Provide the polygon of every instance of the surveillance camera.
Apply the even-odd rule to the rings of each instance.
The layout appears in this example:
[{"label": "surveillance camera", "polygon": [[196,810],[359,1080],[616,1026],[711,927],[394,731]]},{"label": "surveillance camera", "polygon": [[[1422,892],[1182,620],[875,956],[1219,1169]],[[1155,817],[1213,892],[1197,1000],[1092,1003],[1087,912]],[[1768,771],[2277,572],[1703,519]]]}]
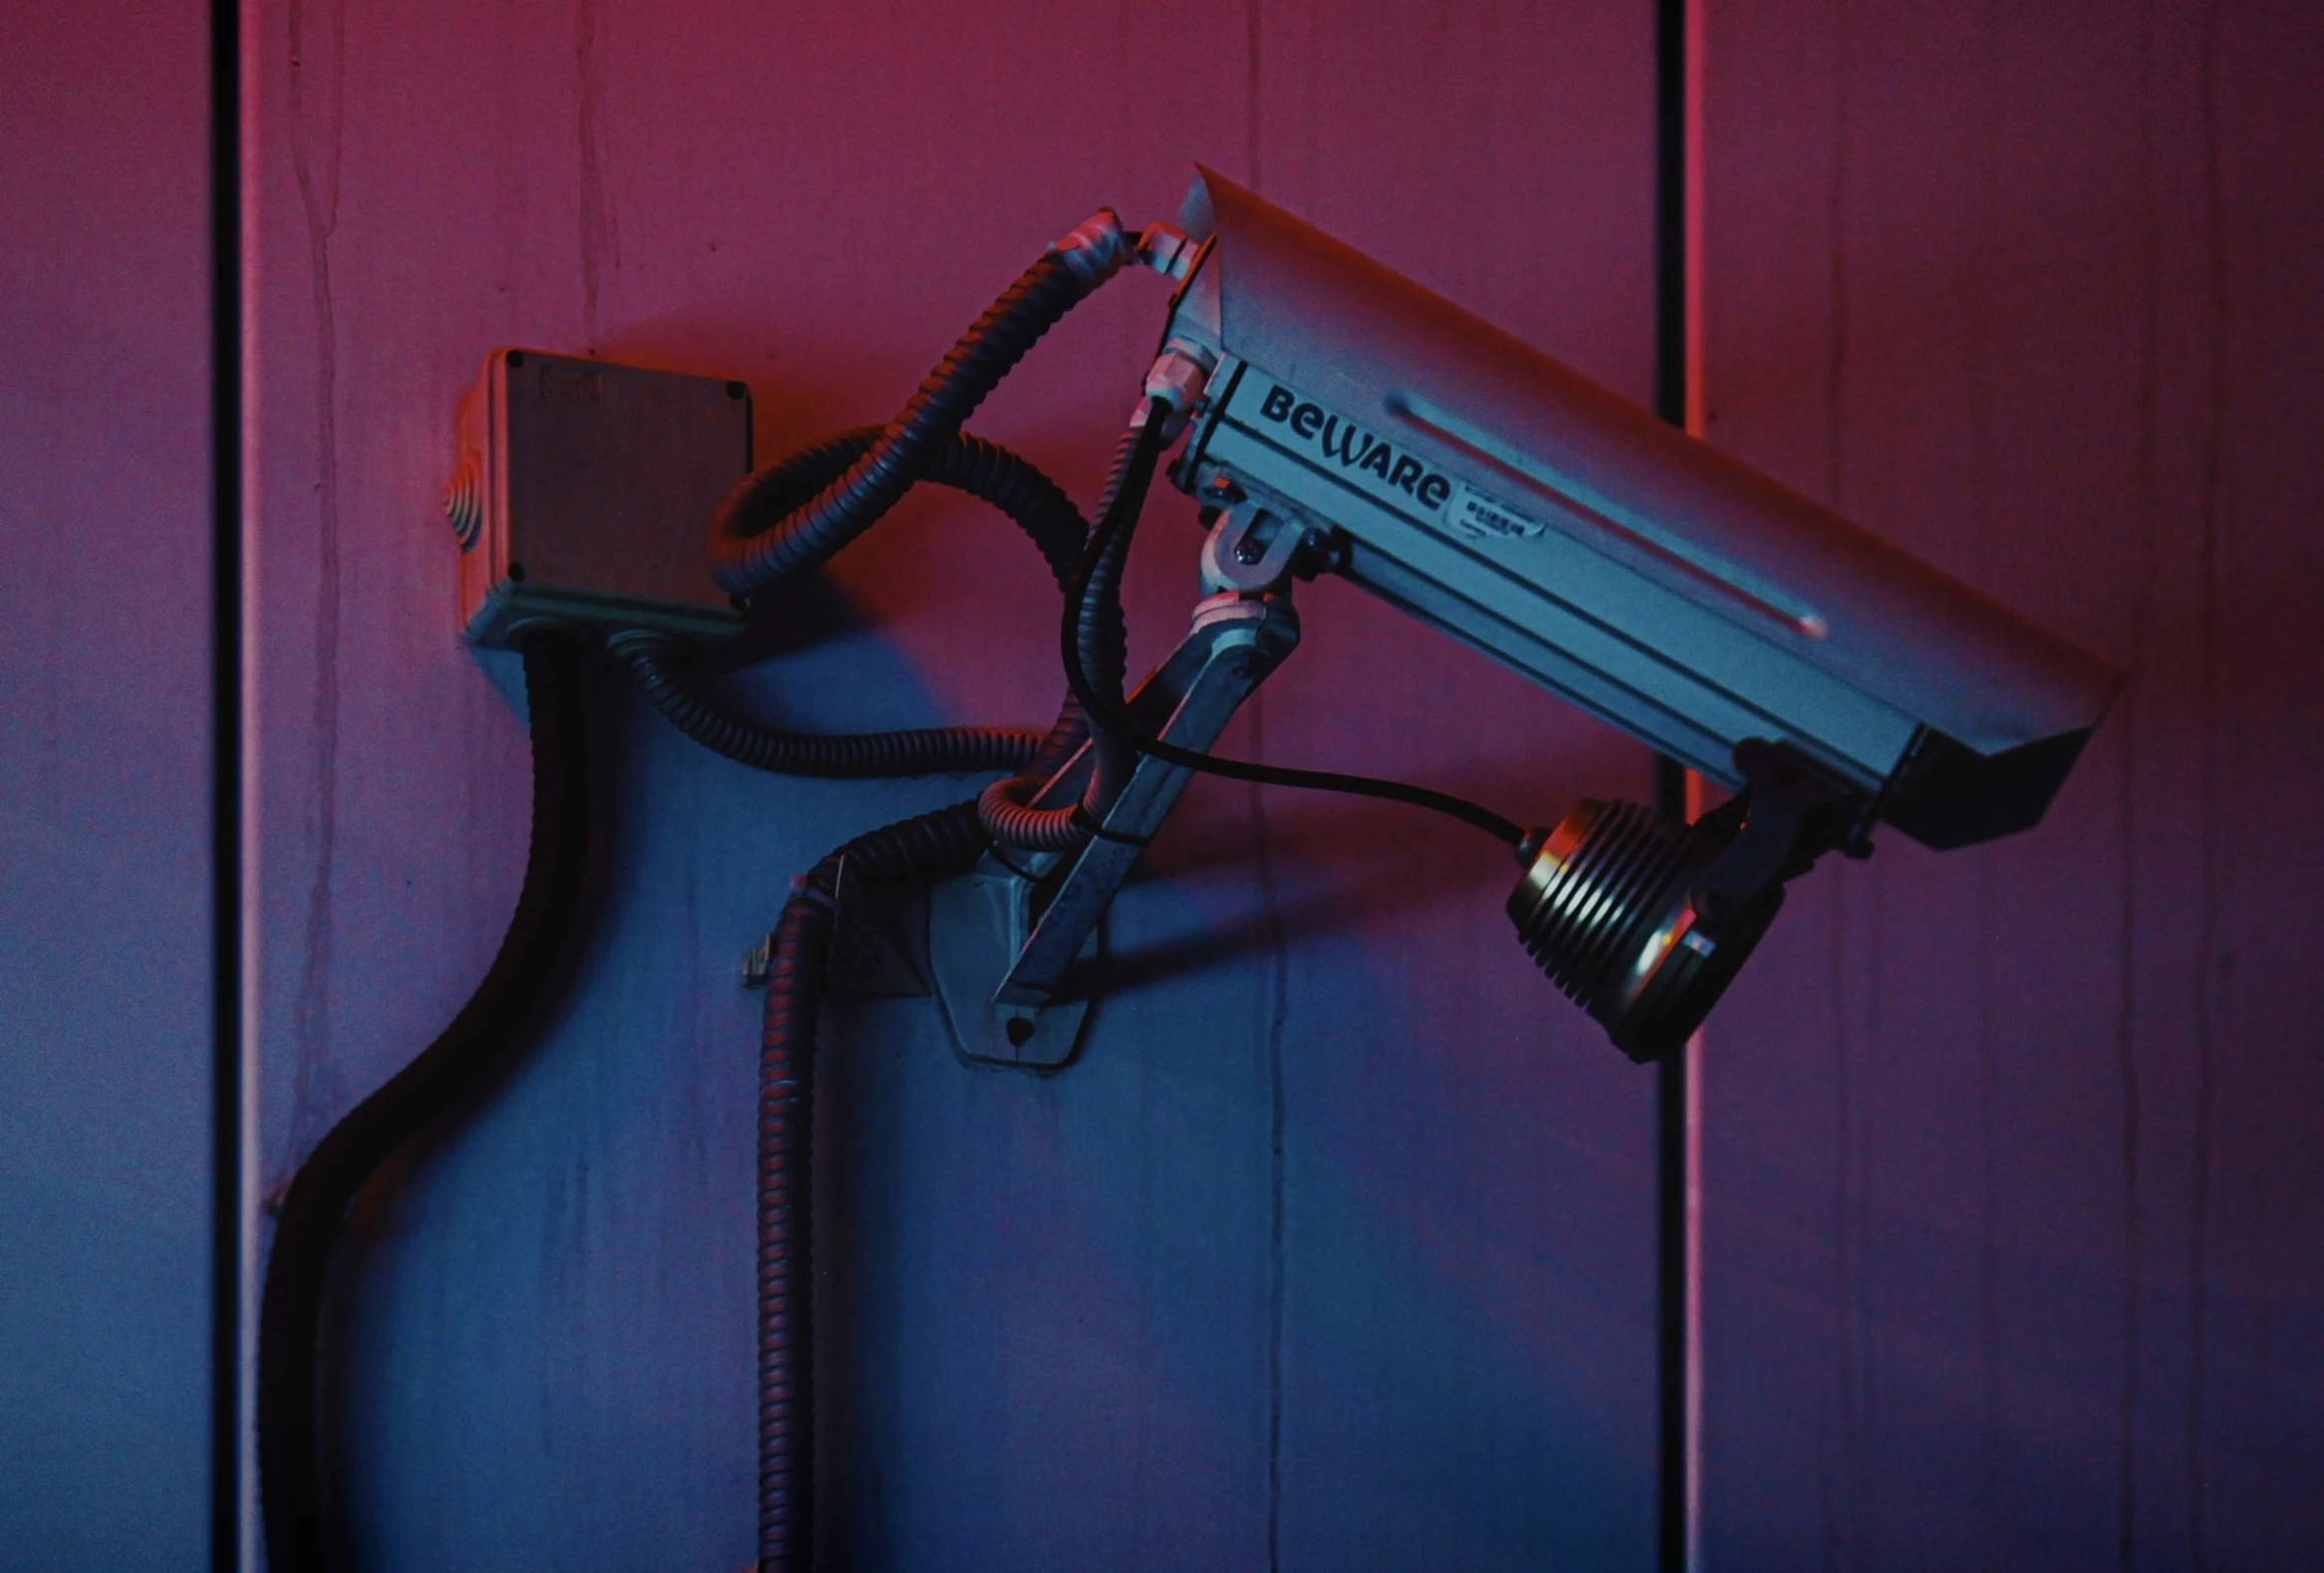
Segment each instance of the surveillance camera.
[{"label": "surveillance camera", "polygon": [[1202,364],[1205,390],[1172,476],[1197,497],[1234,496],[1316,541],[1332,570],[1744,797],[1739,808],[1684,827],[1625,805],[1588,804],[1530,840],[1511,914],[1536,960],[1641,1059],[1682,1043],[1772,918],[1784,881],[1832,846],[1861,850],[1876,820],[1940,850],[1979,842],[2037,824],[2122,681],[2121,672],[1243,189],[1205,169],[1190,190],[1183,227],[1196,246],[1163,331],[1167,356]]}]

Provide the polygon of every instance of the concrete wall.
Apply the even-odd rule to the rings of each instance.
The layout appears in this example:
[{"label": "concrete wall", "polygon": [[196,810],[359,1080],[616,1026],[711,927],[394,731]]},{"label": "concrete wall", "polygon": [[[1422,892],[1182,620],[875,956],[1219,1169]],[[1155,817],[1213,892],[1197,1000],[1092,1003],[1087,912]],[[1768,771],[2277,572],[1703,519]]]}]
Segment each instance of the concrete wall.
[{"label": "concrete wall", "polygon": [[188,1564],[205,1553],[208,1518],[211,1199],[209,358],[206,18],[200,5],[24,2],[0,14],[0,1565],[32,1569]]},{"label": "concrete wall", "polygon": [[[1903,843],[1805,883],[1714,1023],[1704,1072],[1707,1566],[2281,1566],[2316,1560],[2324,1325],[2314,1020],[2317,537],[2318,33],[2304,8],[2255,0],[2020,8],[1744,0],[1706,8],[1706,434],[2134,669],[2133,687],[2040,832],[1941,860]],[[1200,157],[1637,396],[1651,367],[1651,12],[1645,5],[861,6],[819,14],[577,0],[547,8],[250,0],[253,793],[259,1167],[266,1186],[446,1020],[480,975],[519,880],[527,765],[513,668],[456,641],[452,549],[436,508],[456,395],[495,343],[588,352],[750,380],[762,451],[887,412],[1037,247],[1102,201],[1163,215]],[[830,1566],[1644,1566],[1654,1541],[1652,1089],[1524,965],[1497,911],[1507,871],[1485,842],[1386,808],[1197,782],[1115,918],[1110,992],[1075,1068],[1045,1081],[965,1070],[922,1002],[834,1004],[822,1112],[825,1559]],[[0,573],[0,1566],[184,1565],[205,1536],[210,1059],[203,18],[189,9],[29,6],[0,21],[1,200],[0,436],[11,456]],[[741,1565],[750,1523],[750,1138],[756,1002],[732,971],[800,869],[854,831],[965,794],[967,780],[837,787],[755,777],[666,732],[607,668],[594,677],[606,852],[572,990],[521,1072],[367,1200],[334,1304],[341,1505],[372,1567]],[[1049,585],[1000,520],[919,497],[765,631],[776,657],[731,681],[735,700],[804,726],[1042,718],[1055,698]],[[1641,753],[1340,586],[1303,588],[1307,643],[1227,739],[1238,752],[1411,775],[1541,816],[1582,792],[1645,795]],[[1089,499],[1161,308],[1152,280],[1128,279],[1054,334],[979,419]],[[1130,583],[1139,655],[1165,649],[1188,605],[1191,520],[1160,504]]]},{"label": "concrete wall", "polygon": [[[894,410],[946,346],[1045,243],[1105,201],[1139,221],[1174,213],[1195,159],[1212,162],[1640,396],[1651,358],[1651,16],[1635,4],[1481,6],[1456,30],[1431,6],[862,6],[858,7],[256,5],[258,659],[263,1164],[271,1184],[345,1109],[435,1033],[480,975],[520,875],[527,769],[510,668],[456,639],[453,547],[437,510],[455,397],[502,342],[716,372],[753,384],[761,453]],[[1192,789],[1111,928],[1117,985],[1095,1009],[1079,1065],[1047,1081],[964,1069],[926,1001],[833,1008],[823,1110],[824,1528],[830,1564],[875,1567],[1639,1565],[1652,1554],[1653,1086],[1544,986],[1506,932],[1507,857],[1487,840],[1405,811],[1201,782]],[[972,792],[973,780],[829,785],[759,777],[665,730],[608,667],[597,678],[610,807],[605,873],[576,986],[522,1073],[368,1208],[340,1303],[347,1508],[379,1567],[739,1566],[751,1544],[751,1124],[757,999],[736,987],[735,960],[778,912],[790,876],[852,833]],[[1055,590],[1006,522],[934,496],[913,501],[810,595],[774,612],[793,648],[733,684],[762,713],[831,728],[1046,716],[1056,701]],[[1396,771],[1549,816],[1580,791],[1644,793],[1642,752],[1341,586],[1303,590],[1307,643],[1227,743],[1275,759]],[[1158,329],[1163,290],[1123,279],[1046,341],[974,424],[1024,449],[1090,504]],[[1158,505],[1132,579],[1136,655],[1155,659],[1181,632],[1194,595],[1191,509]]]},{"label": "concrete wall", "polygon": [[1893,838],[1872,863],[1806,882],[1720,1015],[1704,1080],[1708,1556],[1711,1566],[2266,1568],[2314,1565],[2324,1544],[2315,1470],[2324,1450],[2324,1275],[2315,904],[2324,858],[2309,802],[2323,754],[2317,389],[2323,143],[2310,105],[2324,44],[2311,8],[2260,3],[1946,7],[1751,0],[1710,6],[1707,54],[1706,373],[1710,436],[2133,669],[2128,693],[2037,834],[1939,859]]}]

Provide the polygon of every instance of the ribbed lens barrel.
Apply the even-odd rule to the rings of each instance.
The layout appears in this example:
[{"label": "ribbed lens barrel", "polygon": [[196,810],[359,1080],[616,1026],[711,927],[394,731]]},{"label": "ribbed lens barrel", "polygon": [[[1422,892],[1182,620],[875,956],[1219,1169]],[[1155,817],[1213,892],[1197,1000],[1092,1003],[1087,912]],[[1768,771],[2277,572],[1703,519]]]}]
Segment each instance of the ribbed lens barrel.
[{"label": "ribbed lens barrel", "polygon": [[1634,804],[1590,800],[1579,805],[1546,836],[1507,906],[1522,942],[1549,978],[1604,1026],[1617,1047],[1642,1064],[1681,1046],[1717,1000],[1782,904],[1782,888],[1773,885],[1735,917],[1714,926],[1701,921],[1688,903],[1688,889],[1726,847],[1726,837],[1703,826],[1673,824]]}]

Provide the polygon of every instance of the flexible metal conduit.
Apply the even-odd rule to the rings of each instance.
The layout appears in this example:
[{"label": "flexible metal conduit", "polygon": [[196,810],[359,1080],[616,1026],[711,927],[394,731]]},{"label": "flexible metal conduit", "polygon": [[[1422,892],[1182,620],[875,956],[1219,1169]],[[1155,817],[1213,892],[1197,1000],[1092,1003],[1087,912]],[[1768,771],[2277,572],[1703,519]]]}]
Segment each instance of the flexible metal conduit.
[{"label": "flexible metal conduit", "polygon": [[[711,522],[707,549],[712,576],[730,595],[759,596],[822,564],[878,522],[920,479],[954,484],[1002,507],[1032,536],[1062,587],[1079,568],[1087,528],[1056,488],[1015,456],[962,435],[962,423],[1040,337],[1137,254],[1115,214],[1105,209],[1049,249],[963,335],[898,416],[867,442],[860,431],[829,439],[748,477],[725,500]],[[991,840],[973,800],[857,838],[802,878],[775,930],[762,1039],[759,1144],[759,1573],[806,1573],[813,1557],[812,1231],[811,1191],[814,1023],[834,921],[839,861],[848,858],[865,879],[934,878],[971,867]],[[1080,705],[1071,697],[1024,767],[1047,776],[1079,747],[1087,727]],[[665,681],[654,701],[671,715],[677,685]],[[956,757],[957,740],[906,758]],[[712,726],[697,716],[679,723],[699,738]],[[638,651],[660,654],[632,640],[625,647],[635,668]]]},{"label": "flexible metal conduit", "polygon": [[[664,633],[633,630],[613,636],[609,647],[630,668],[650,702],[681,732],[726,757],[769,772],[827,778],[861,778],[1025,769],[1040,750],[1041,734],[985,727],[935,728],[861,734],[819,735],[782,730],[730,714],[703,694],[692,670],[697,655],[688,640]],[[1061,588],[1074,570],[1088,527],[1064,491],[1030,462],[999,444],[956,430],[920,452],[927,469],[916,478],[951,487],[993,505],[1016,523],[1039,550]],[[824,438],[745,478],[724,506],[712,534],[714,543],[779,531],[876,448],[887,428],[866,425]],[[1071,702],[1054,727],[1081,736],[1080,711]]]},{"label": "flexible metal conduit", "polygon": [[[1069,692],[1065,705],[1093,742],[1092,773],[1079,803],[1061,808],[1037,809],[1027,806],[1055,768],[1037,769],[989,785],[977,801],[979,817],[990,837],[1005,846],[1039,852],[1069,851],[1081,845],[1127,783],[1137,752],[1107,728],[1091,728],[1078,698]],[[1127,678],[1126,621],[1119,591],[1128,542],[1124,534],[1121,546],[1093,566],[1093,586],[1073,615],[1084,667],[1101,691],[1120,697]],[[1142,400],[1137,417],[1120,438],[1095,518],[1109,518],[1120,505],[1146,423],[1147,406]],[[1076,561],[1066,563],[1058,576],[1061,589],[1070,593],[1082,550],[1077,546]]]},{"label": "flexible metal conduit", "polygon": [[846,859],[853,878],[883,881],[938,879],[971,868],[988,845],[972,800],[870,832],[829,854],[798,882],[775,930],[764,1006],[758,1111],[758,1573],[804,1573],[812,1566],[814,1475],[812,1245],[812,1145],[817,1017],[835,922],[839,867]]},{"label": "flexible metal conduit", "polygon": [[965,333],[869,448],[804,503],[796,500],[786,462],[749,477],[731,493],[712,519],[708,547],[711,575],[728,594],[755,596],[823,564],[885,515],[918,479],[926,478],[969,415],[1045,333],[1135,256],[1135,245],[1111,210],[1103,210],[1044,253]]}]

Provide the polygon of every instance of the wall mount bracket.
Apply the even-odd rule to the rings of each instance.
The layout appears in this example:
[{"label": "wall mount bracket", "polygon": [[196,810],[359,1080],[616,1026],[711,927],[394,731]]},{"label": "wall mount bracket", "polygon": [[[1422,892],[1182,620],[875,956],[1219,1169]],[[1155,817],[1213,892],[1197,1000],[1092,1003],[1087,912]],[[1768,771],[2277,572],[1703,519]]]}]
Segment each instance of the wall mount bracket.
[{"label": "wall mount bracket", "polygon": [[[995,849],[970,874],[939,884],[930,894],[929,957],[936,990],[961,1054],[972,1061],[1019,1069],[1052,1070],[1070,1061],[1089,1007],[1089,983],[1102,916],[1177,799],[1192,772],[1142,754],[1124,788],[1100,821],[1103,832],[1071,852],[1035,854]],[[1208,750],[1245,697],[1297,647],[1298,622],[1286,587],[1264,593],[1221,592],[1198,603],[1186,638],[1126,702],[1134,718],[1161,739],[1194,750]],[[1093,762],[1086,743],[1032,799],[1036,807],[1061,807],[1080,801]]]},{"label": "wall mount bracket", "polygon": [[[893,930],[894,918],[853,867],[852,860],[842,857],[835,881],[835,915],[832,941],[826,964],[825,989],[831,993],[878,997],[924,998],[931,994],[928,983]],[[776,941],[771,931],[744,954],[741,969],[742,986],[755,989],[765,988]]]}]

